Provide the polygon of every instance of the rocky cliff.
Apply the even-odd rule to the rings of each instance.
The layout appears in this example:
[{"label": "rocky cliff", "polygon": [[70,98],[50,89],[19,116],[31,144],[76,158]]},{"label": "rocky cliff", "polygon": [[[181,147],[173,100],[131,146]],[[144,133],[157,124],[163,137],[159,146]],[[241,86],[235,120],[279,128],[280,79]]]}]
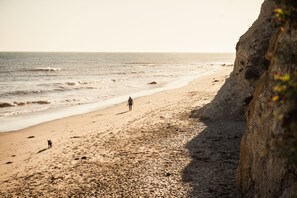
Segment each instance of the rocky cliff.
[{"label": "rocky cliff", "polygon": [[[287,159],[276,154],[276,149],[273,143],[276,137],[284,133],[284,126],[281,120],[276,117],[282,109],[280,108],[281,104],[277,102],[273,102],[272,99],[275,94],[273,90],[276,84],[274,78],[276,73],[287,74],[292,75],[294,70],[292,68],[296,67],[297,59],[297,30],[285,28],[281,31],[278,27],[278,31],[273,34],[270,40],[269,50],[265,52],[266,56],[270,63],[267,71],[264,72],[256,84],[256,88],[253,95],[253,99],[250,104],[247,111],[247,128],[241,142],[241,146],[240,161],[238,169],[237,180],[239,188],[246,197],[297,197],[297,170],[289,164]],[[272,1],[266,0],[263,5],[262,10]]]},{"label": "rocky cliff", "polygon": [[[240,161],[238,169],[237,179],[238,185],[243,194],[249,197],[297,197],[297,171],[289,165],[286,159],[278,156],[273,148],[272,143],[277,136],[284,133],[283,125],[280,120],[276,118],[279,108],[279,104],[271,100],[275,93],[272,90],[275,85],[274,78],[274,72],[283,73],[290,73],[291,69],[292,63],[297,61],[289,58],[284,59],[282,55],[286,54],[290,57],[296,57],[297,53],[297,31],[290,32],[285,31],[281,33],[276,33],[271,41],[271,47],[267,54],[271,63],[268,70],[264,73],[259,81],[254,94],[254,97],[249,106],[247,113],[247,128],[241,142],[241,146]],[[294,56],[288,55],[293,53]]]},{"label": "rocky cliff", "polygon": [[[273,91],[275,84],[274,76],[276,72],[284,74],[293,72],[292,68],[297,62],[297,30],[281,30],[273,18],[274,4],[272,0],[266,0],[263,4],[259,18],[253,25],[249,31],[239,41],[236,60],[237,65],[234,69],[241,77],[246,79],[243,84],[247,87],[247,83],[249,83],[249,90],[253,98],[246,109],[247,127],[242,139],[241,144],[240,160],[238,168],[237,179],[238,187],[245,197],[297,197],[297,174],[296,170],[288,164],[287,159],[276,154],[273,144],[274,139],[279,135],[284,133],[282,122],[276,116],[280,110],[280,103],[271,101],[275,94]],[[238,61],[242,61],[243,59],[249,63],[247,67],[243,68],[244,74],[238,73],[243,67],[238,67]],[[257,51],[257,44],[261,43],[264,47]],[[257,30],[260,26],[269,28]],[[243,54],[242,48],[246,49]],[[250,33],[251,29],[256,30]]]},{"label": "rocky cliff", "polygon": [[297,30],[285,28],[280,28],[280,23],[276,22],[274,12],[276,5],[276,0],[265,0],[262,5],[260,15],[250,28],[240,39],[236,47],[236,57],[233,71],[213,101],[208,105],[196,111],[192,111],[192,117],[206,118],[214,121],[223,118],[233,120],[246,120],[246,129],[241,140],[240,153],[240,157],[237,174],[237,184],[241,192],[244,197],[297,197],[297,173],[296,169],[289,165],[287,158],[277,155],[273,143],[276,137],[284,133],[285,130],[281,120],[277,118],[281,104],[273,101],[275,83],[274,76],[275,72],[293,74],[292,67],[297,67]]}]

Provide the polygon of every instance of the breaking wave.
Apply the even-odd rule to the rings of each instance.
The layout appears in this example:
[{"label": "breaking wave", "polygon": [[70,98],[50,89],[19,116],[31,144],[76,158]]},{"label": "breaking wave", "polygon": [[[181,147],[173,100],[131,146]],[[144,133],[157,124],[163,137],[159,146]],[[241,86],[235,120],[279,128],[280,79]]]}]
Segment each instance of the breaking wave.
[{"label": "breaking wave", "polygon": [[29,101],[13,102],[0,102],[0,108],[5,108],[9,107],[22,106],[29,104],[38,104],[42,105],[46,104],[48,104],[52,103],[46,100],[39,100],[37,101]]},{"label": "breaking wave", "polygon": [[11,96],[21,96],[38,95],[51,93],[58,92],[65,92],[75,90],[84,90],[97,89],[97,87],[95,86],[91,86],[87,84],[81,84],[78,82],[64,82],[66,83],[61,83],[59,86],[57,83],[56,87],[52,87],[51,89],[27,90],[21,90],[13,91],[2,93],[1,92],[0,97]]},{"label": "breaking wave", "polygon": [[57,72],[62,70],[62,68],[58,68],[44,67],[37,67],[39,68],[30,69],[26,71],[34,71],[32,72],[37,71],[52,72]]},{"label": "breaking wave", "polygon": [[18,90],[16,91],[8,92],[0,94],[0,96],[15,95],[27,95],[40,94],[48,92],[48,90]]}]

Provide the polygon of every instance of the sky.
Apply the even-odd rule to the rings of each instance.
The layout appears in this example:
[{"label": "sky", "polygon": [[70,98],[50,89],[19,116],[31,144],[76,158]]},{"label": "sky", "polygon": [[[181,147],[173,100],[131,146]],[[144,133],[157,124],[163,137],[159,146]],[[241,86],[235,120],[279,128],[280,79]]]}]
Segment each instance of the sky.
[{"label": "sky", "polygon": [[245,33],[252,24],[258,17],[263,0],[0,0],[0,51],[40,51],[95,52],[235,52],[235,46],[241,35]]}]

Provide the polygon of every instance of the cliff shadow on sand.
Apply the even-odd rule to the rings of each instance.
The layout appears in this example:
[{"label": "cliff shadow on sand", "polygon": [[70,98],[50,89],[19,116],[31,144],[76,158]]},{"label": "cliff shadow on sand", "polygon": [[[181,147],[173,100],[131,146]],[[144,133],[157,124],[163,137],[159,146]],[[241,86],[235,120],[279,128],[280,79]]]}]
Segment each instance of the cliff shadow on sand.
[{"label": "cliff shadow on sand", "polygon": [[208,120],[203,122],[207,127],[197,136],[187,143],[186,147],[188,150],[192,160],[185,168],[183,172],[183,181],[191,184],[192,190],[189,195],[189,197],[241,197],[237,190],[236,183],[236,174],[239,158],[240,142],[242,134],[245,129],[245,122],[241,121],[214,121]]},{"label": "cliff shadow on sand", "polygon": [[243,134],[246,128],[245,113],[245,107],[244,98],[249,94],[245,92],[237,92],[242,89],[242,85],[239,82],[238,75],[233,71],[230,76],[225,76],[226,81],[211,102],[203,106],[191,111],[190,117],[196,122],[204,123],[205,127],[199,134],[186,144],[186,147],[192,159],[190,163],[184,168],[183,175],[183,181],[191,184],[193,190],[189,193],[189,197],[241,197],[236,184],[236,174],[239,161],[240,149],[240,142]]}]

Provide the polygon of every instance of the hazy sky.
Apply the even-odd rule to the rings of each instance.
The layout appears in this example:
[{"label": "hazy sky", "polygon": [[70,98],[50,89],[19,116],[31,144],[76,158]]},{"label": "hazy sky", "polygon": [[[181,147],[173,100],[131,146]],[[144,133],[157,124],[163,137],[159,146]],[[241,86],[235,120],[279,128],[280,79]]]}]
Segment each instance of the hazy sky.
[{"label": "hazy sky", "polygon": [[132,52],[234,52],[236,43],[241,35],[249,28],[260,12],[260,7],[263,0],[0,0],[0,51],[67,51]]}]

